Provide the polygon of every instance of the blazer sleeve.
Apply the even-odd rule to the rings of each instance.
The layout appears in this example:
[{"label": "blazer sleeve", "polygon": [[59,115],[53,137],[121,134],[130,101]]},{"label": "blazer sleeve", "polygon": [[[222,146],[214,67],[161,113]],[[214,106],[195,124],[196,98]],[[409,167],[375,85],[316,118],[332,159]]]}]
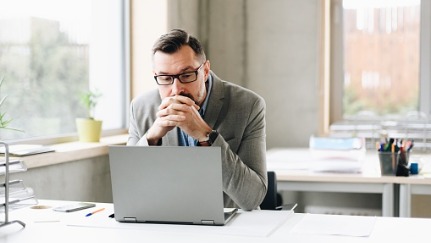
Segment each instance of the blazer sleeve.
[{"label": "blazer sleeve", "polygon": [[148,130],[156,118],[157,108],[160,102],[160,99],[157,92],[153,91],[154,92],[149,92],[137,97],[130,103],[129,120],[129,135],[127,145],[135,145],[148,146],[148,142],[145,135]]},{"label": "blazer sleeve", "polygon": [[262,97],[258,97],[254,102],[245,118],[245,128],[237,128],[242,131],[242,136],[238,136],[239,139],[237,148],[232,148],[229,144],[222,136],[218,136],[213,146],[221,146],[222,150],[223,184],[225,193],[239,206],[245,210],[257,209],[265,197],[267,190],[266,148],[266,142],[265,103]]}]

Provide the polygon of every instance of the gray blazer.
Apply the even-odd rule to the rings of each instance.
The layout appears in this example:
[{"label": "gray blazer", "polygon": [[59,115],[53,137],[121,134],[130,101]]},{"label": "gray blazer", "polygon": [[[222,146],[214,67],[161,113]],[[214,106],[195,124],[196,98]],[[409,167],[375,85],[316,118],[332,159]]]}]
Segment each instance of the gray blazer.
[{"label": "gray blazer", "polygon": [[[237,85],[219,79],[215,74],[211,72],[213,83],[204,119],[211,127],[219,132],[219,136],[212,146],[220,146],[222,153],[222,164],[224,199],[225,207],[239,207],[245,210],[257,209],[266,194],[267,188],[266,154],[265,105],[264,99],[255,93]],[[154,90],[136,97],[131,103],[128,145],[137,145],[148,146],[145,134],[154,122],[161,100],[158,90]],[[162,146],[178,146],[178,140],[177,129],[172,129],[162,140]]]}]

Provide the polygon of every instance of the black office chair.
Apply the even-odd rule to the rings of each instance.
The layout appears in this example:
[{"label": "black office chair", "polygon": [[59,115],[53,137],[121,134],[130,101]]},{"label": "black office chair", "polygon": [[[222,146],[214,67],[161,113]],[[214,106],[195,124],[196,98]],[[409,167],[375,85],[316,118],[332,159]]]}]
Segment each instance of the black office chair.
[{"label": "black office chair", "polygon": [[283,205],[283,203],[282,196],[278,193],[277,188],[277,182],[276,173],[273,171],[269,171],[267,172],[268,182],[268,188],[267,193],[263,201],[260,205],[261,210],[294,210],[294,208],[298,205],[295,203],[291,203]]}]

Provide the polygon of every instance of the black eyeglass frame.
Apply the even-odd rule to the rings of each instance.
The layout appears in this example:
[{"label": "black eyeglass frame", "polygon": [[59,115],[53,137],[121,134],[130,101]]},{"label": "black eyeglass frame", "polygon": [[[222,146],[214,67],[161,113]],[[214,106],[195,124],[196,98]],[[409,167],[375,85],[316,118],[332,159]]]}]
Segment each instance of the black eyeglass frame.
[{"label": "black eyeglass frame", "polygon": [[[160,85],[172,85],[174,82],[175,78],[179,80],[182,83],[191,83],[197,80],[198,74],[198,73],[201,68],[206,62],[205,60],[196,70],[195,70],[182,73],[174,75],[155,75],[154,78],[157,84]],[[194,73],[196,75],[195,79],[190,81],[185,81],[181,80],[181,76],[184,75],[188,74],[192,74]],[[162,84],[158,82],[158,77],[169,77],[171,78],[171,82],[169,83],[164,83]]]}]

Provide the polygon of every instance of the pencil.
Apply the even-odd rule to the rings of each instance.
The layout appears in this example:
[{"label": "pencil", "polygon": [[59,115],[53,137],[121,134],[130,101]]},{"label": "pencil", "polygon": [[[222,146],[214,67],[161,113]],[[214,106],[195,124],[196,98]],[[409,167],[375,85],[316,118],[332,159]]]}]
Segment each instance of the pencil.
[{"label": "pencil", "polygon": [[86,217],[88,217],[96,213],[104,210],[106,208],[103,208],[96,210],[87,214]]}]

